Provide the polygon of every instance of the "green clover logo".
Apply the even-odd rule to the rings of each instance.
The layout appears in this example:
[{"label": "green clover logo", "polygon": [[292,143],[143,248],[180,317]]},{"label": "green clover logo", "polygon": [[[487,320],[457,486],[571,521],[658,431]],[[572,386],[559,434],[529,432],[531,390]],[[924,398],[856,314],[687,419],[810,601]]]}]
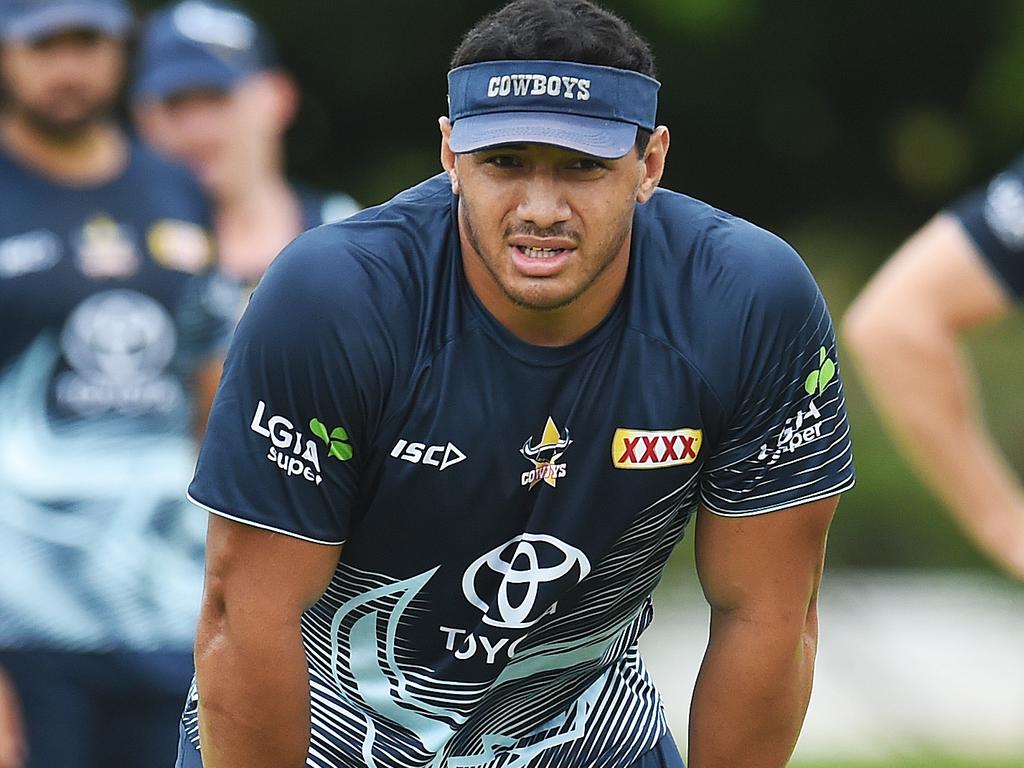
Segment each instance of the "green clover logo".
[{"label": "green clover logo", "polygon": [[309,425],[311,431],[329,447],[329,455],[343,462],[350,460],[353,456],[354,452],[352,447],[349,443],[349,436],[346,430],[340,426],[335,428],[329,432],[326,426],[319,419],[313,418]]},{"label": "green clover logo", "polygon": [[805,384],[805,390],[809,395],[820,394],[824,391],[828,384],[835,378],[836,368],[835,362],[828,357],[826,347],[821,347],[819,351],[819,369],[811,373],[807,378]]}]

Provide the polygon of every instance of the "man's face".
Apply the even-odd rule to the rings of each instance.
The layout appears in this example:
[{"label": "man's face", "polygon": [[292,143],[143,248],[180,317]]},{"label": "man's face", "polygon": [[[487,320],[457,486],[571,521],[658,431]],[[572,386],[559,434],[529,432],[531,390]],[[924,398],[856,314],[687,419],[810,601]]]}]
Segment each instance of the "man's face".
[{"label": "man's face", "polygon": [[228,90],[196,89],[181,91],[161,101],[147,101],[137,107],[136,114],[140,129],[147,140],[162,152],[186,164],[214,198],[221,199],[236,192],[238,187],[245,184],[253,169],[265,163],[267,154],[279,141],[284,130],[269,82],[257,75]]},{"label": "man's face", "polygon": [[122,42],[93,31],[72,30],[30,42],[8,41],[0,45],[0,73],[9,108],[39,131],[55,139],[74,138],[96,121],[112,113],[124,74],[124,51]]},{"label": "man's face", "polygon": [[[469,268],[474,269],[474,256],[507,300],[519,307],[532,310],[552,310],[567,307],[589,291],[603,291],[609,272],[623,278],[628,260],[628,241],[645,165],[634,151],[616,160],[605,160],[565,149],[533,144],[495,148],[457,156],[454,167],[460,201],[460,229],[470,247]],[[620,283],[612,279],[608,289],[618,290]]]}]

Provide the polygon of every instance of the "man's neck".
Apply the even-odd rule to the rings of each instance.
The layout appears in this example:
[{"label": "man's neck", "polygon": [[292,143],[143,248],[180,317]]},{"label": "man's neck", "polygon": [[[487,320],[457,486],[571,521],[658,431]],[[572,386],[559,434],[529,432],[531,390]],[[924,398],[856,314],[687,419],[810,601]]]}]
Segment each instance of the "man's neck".
[{"label": "man's neck", "polygon": [[103,183],[117,176],[126,166],[128,155],[127,143],[121,130],[113,123],[99,121],[86,128],[78,135],[58,140],[42,133],[16,115],[0,117],[0,141],[8,152],[23,163],[55,181],[72,185],[90,185]]},{"label": "man's neck", "polygon": [[511,301],[483,265],[480,258],[464,233],[460,231],[463,272],[471,289],[478,299],[497,321],[520,340],[536,346],[553,347],[566,346],[580,339],[599,325],[612,312],[625,286],[628,272],[630,237],[625,240],[622,247],[625,258],[620,258],[608,266],[587,289],[570,304],[556,309],[538,310],[520,306]]},{"label": "man's neck", "polygon": [[280,250],[301,232],[303,224],[301,204],[294,191],[283,177],[275,174],[250,183],[236,194],[217,201],[216,226],[220,251],[220,263],[230,275],[246,280],[256,281]]}]

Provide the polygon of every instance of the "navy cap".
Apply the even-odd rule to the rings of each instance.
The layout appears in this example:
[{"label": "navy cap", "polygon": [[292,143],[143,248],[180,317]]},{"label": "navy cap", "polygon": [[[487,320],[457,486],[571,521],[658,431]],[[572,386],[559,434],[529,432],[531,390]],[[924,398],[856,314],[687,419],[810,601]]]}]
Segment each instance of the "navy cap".
[{"label": "navy cap", "polygon": [[275,59],[267,33],[250,17],[233,5],[202,0],[185,0],[153,14],[144,26],[139,47],[133,95],[135,99],[163,99],[186,90],[203,89],[229,90],[246,78],[274,65]]},{"label": "navy cap", "polygon": [[652,132],[656,125],[658,81],[637,72],[608,67],[560,61],[523,60],[487,62],[463,66],[449,72],[449,117],[453,125],[449,145],[455,153],[471,152],[496,145],[534,143],[555,145],[607,159],[622,157],[634,146],[638,127]]},{"label": "navy cap", "polygon": [[43,38],[71,29],[86,29],[93,30],[115,37],[124,37],[133,25],[133,15],[124,0],[0,0],[0,39],[30,41]]}]

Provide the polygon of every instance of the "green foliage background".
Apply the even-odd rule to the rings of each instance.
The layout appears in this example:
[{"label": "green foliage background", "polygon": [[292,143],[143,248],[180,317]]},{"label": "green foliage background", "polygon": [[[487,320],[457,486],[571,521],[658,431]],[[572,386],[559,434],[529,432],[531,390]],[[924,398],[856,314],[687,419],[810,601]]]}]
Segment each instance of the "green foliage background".
[{"label": "green foliage background", "polygon": [[[865,280],[902,239],[955,196],[984,181],[1019,152],[1024,130],[1024,3],[1008,0],[949,3],[919,0],[806,3],[801,0],[608,0],[606,5],[632,21],[655,47],[662,82],[661,121],[672,128],[673,146],[665,186],[694,195],[782,234],[800,250],[815,271],[837,319]],[[464,30],[499,3],[462,0],[430,3],[407,0],[251,0],[245,5],[276,34],[283,63],[299,78],[304,96],[302,113],[289,138],[290,170],[295,177],[326,189],[343,189],[371,205],[438,170],[436,117],[444,113],[446,62]],[[988,568],[906,468],[870,410],[851,368],[845,374],[860,477],[859,486],[844,498],[830,543],[831,566]],[[1020,405],[1024,365],[1024,325],[1018,320],[978,334],[971,344],[996,435],[1018,468],[1024,466],[1024,417]]]}]

